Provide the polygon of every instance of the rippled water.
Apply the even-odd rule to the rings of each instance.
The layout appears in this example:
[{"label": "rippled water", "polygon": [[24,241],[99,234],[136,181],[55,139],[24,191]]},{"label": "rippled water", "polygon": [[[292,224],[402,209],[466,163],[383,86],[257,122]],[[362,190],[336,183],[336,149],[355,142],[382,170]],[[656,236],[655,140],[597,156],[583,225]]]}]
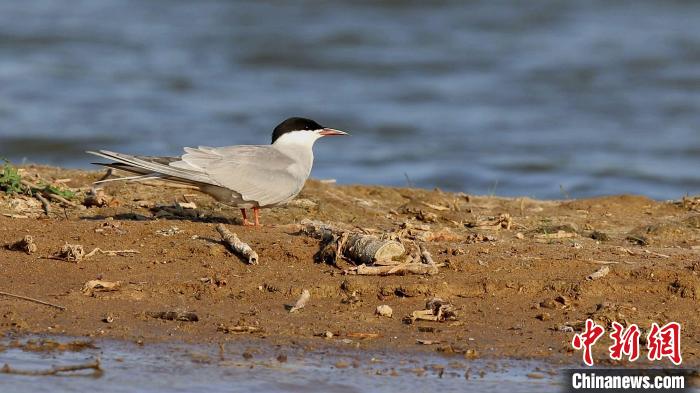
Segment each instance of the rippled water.
[{"label": "rippled water", "polygon": [[[467,361],[459,357],[445,358],[429,355],[404,355],[379,352],[343,351],[301,351],[259,346],[228,344],[223,351],[206,346],[153,344],[142,347],[122,342],[102,340],[96,343],[97,348],[76,352],[26,352],[19,349],[0,350],[0,364],[7,364],[14,370],[49,370],[53,366],[64,366],[88,363],[99,357],[103,373],[98,377],[85,375],[92,371],[64,374],[57,376],[29,376],[0,374],[0,389],[3,393],[28,392],[100,392],[109,393],[132,392],[263,392],[306,392],[315,391],[332,393],[387,392],[425,392],[429,391],[452,392],[479,391],[516,393],[559,391],[565,379],[549,366],[534,362],[518,361]],[[287,355],[283,362],[278,361],[280,353]],[[241,353],[250,353],[252,357],[244,358]]]},{"label": "rippled water", "polygon": [[219,145],[268,142],[272,127],[289,115],[308,115],[327,125],[352,131],[352,138],[323,140],[317,145],[314,177],[335,178],[342,183],[371,183],[433,187],[473,193],[557,198],[617,193],[641,193],[657,198],[675,198],[700,191],[700,2],[692,1],[457,1],[219,1],[32,0],[0,2],[0,154],[12,159],[87,168],[91,159],[81,151],[98,147],[150,154],[175,154],[182,145]]}]

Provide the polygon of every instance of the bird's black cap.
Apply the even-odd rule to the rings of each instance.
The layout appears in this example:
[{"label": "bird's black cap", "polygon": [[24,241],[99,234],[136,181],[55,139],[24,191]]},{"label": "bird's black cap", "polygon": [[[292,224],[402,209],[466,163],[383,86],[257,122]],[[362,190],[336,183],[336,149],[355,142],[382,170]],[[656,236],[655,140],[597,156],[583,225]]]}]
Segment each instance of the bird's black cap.
[{"label": "bird's black cap", "polygon": [[272,144],[280,137],[284,134],[292,131],[307,130],[314,130],[323,129],[324,127],[315,121],[310,119],[299,117],[292,117],[285,120],[275,127],[272,136]]}]

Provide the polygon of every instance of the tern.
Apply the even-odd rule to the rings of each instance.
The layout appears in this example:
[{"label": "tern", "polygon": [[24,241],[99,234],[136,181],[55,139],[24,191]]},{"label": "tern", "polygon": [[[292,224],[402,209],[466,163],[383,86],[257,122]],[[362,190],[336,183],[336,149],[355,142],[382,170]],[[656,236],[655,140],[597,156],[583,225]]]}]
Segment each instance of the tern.
[{"label": "tern", "polygon": [[[285,120],[273,129],[271,145],[242,145],[219,147],[200,146],[196,148],[184,147],[185,154],[179,157],[138,156],[103,150],[86,152],[114,161],[110,163],[94,163],[96,164],[132,173],[136,176],[104,180],[95,184],[117,180],[140,181],[155,179],[161,179],[191,185],[222,203],[240,209],[243,217],[243,225],[260,226],[259,217],[259,209],[285,204],[299,194],[311,172],[313,161],[313,145],[320,138],[326,136],[349,135],[345,132],[325,127],[313,120],[300,117],[293,117]],[[246,215],[246,209],[253,209],[254,223],[249,222]]]}]

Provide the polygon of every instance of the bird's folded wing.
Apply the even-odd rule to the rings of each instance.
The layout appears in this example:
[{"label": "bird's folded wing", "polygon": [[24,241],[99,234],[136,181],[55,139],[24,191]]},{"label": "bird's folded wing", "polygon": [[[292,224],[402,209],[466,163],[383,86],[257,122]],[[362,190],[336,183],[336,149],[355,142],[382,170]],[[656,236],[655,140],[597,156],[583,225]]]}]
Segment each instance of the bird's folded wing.
[{"label": "bird's folded wing", "polygon": [[241,195],[244,200],[257,202],[261,206],[267,206],[286,201],[298,193],[303,186],[305,178],[296,177],[292,168],[295,164],[294,160],[270,146],[264,145],[251,145],[214,148],[201,146],[197,148],[185,148],[186,153],[182,157],[181,161],[170,163],[173,167],[204,173],[208,176],[212,183],[228,188]]}]

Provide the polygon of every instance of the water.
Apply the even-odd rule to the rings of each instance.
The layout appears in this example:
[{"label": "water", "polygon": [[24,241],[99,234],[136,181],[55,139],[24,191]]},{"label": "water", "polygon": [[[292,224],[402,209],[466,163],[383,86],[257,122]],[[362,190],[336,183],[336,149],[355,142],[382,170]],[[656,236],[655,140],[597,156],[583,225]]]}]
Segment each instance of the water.
[{"label": "water", "polygon": [[[0,374],[0,389],[3,393],[26,392],[56,392],[97,391],[106,393],[137,392],[187,392],[204,391],[213,393],[224,392],[304,392],[315,391],[331,393],[425,391],[457,392],[472,391],[506,392],[510,393],[559,391],[564,381],[558,373],[535,371],[540,368],[550,371],[551,367],[534,362],[504,360],[499,362],[469,361],[459,358],[442,358],[430,355],[406,355],[377,352],[365,353],[349,350],[330,353],[321,349],[309,352],[228,344],[222,357],[219,350],[204,346],[177,344],[153,344],[142,347],[122,342],[105,340],[96,343],[98,348],[75,352],[27,352],[15,348],[0,352],[0,364],[8,364],[15,370],[46,370],[55,365],[61,366],[81,364],[100,358],[103,373],[100,377],[71,375],[55,376],[25,376]],[[279,362],[276,358],[282,352],[288,354],[285,362]],[[253,358],[245,359],[240,355],[246,351],[254,354]],[[419,374],[414,371],[418,368],[426,368],[426,372]],[[471,370],[468,380],[464,377],[467,367]],[[534,371],[540,378],[528,378]]]},{"label": "water", "polygon": [[662,199],[700,192],[700,23],[700,2],[659,0],[641,1],[432,1],[216,1],[32,0],[0,2],[0,153],[14,160],[87,168],[92,159],[81,152],[86,149],[103,148],[148,154],[176,154],[182,145],[216,145],[268,143],[272,127],[289,115],[304,115],[353,134],[352,138],[323,140],[316,146],[315,178],[335,178],[341,183],[368,183],[430,187],[474,193],[545,198],[577,197],[632,192]]}]

